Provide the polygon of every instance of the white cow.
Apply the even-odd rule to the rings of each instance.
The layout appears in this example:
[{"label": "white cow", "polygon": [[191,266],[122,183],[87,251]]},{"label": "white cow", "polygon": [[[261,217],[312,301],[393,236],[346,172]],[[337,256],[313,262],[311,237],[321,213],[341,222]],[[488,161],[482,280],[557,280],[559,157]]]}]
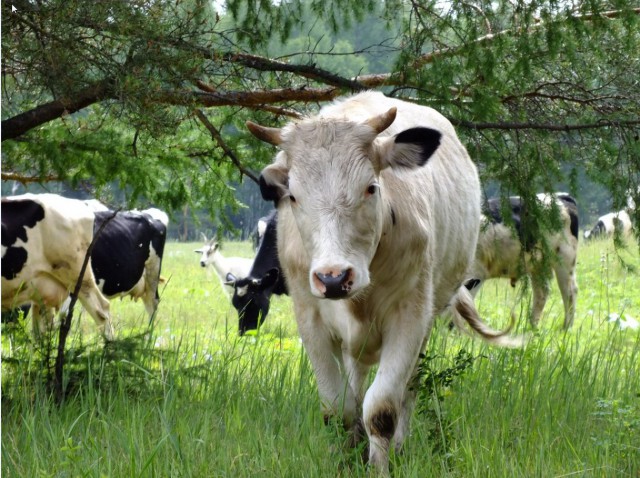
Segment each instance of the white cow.
[{"label": "white cow", "polygon": [[620,211],[608,213],[598,218],[595,226],[589,231],[584,231],[584,239],[588,240],[600,238],[612,237],[617,229],[619,232],[621,238],[625,238],[631,235],[633,229],[631,219],[627,211],[625,210],[620,210]]},{"label": "white cow", "polygon": [[541,207],[548,210],[555,204],[561,221],[559,230],[548,230],[544,232],[544,241],[532,234],[526,223],[526,209],[520,197],[514,196],[509,198],[510,221],[503,221],[500,198],[495,198],[487,200],[486,215],[482,216],[475,263],[472,274],[473,279],[467,282],[467,286],[475,296],[483,281],[493,278],[510,278],[512,287],[522,275],[528,275],[531,279],[533,294],[533,305],[529,321],[533,327],[538,326],[550,289],[549,285],[553,269],[562,297],[565,311],[564,327],[569,328],[573,322],[578,288],[576,280],[576,265],[578,244],[579,222],[576,201],[566,193],[557,193],[553,195],[543,194],[538,195]]},{"label": "white cow", "polygon": [[220,244],[213,238],[208,241],[206,237],[203,233],[203,237],[205,244],[200,248],[193,251],[201,255],[200,260],[201,267],[213,266],[219,278],[224,289],[229,296],[233,298],[234,288],[230,283],[229,274],[235,278],[243,278],[248,277],[253,263],[252,259],[237,257],[224,257],[220,251]]},{"label": "white cow", "polygon": [[[52,311],[58,310],[73,290],[80,276],[85,255],[93,238],[94,214],[90,208],[81,201],[66,198],[53,194],[25,194],[18,196],[12,196],[2,199],[2,310],[7,311],[24,304],[33,303],[32,317],[34,333],[39,336],[53,322]],[[78,298],[83,306],[95,320],[106,340],[113,340],[114,332],[109,313],[109,302],[98,290],[90,260],[83,276]]]},{"label": "white cow", "polygon": [[[431,330],[435,316],[450,307],[481,333],[498,343],[512,345],[502,333],[491,331],[480,322],[470,293],[462,285],[475,252],[480,216],[480,189],[477,171],[449,121],[433,109],[385,97],[379,93],[367,92],[323,108],[318,115],[276,130],[247,122],[248,129],[258,138],[280,147],[274,163],[262,170],[261,187],[264,198],[278,202],[278,252],[294,306],[298,328],[315,373],[325,416],[340,414],[356,440],[362,438],[362,424],[369,438],[369,461],[382,472],[387,474],[390,445],[400,448],[407,434],[416,392],[408,387]],[[365,394],[364,383],[370,366],[380,363],[374,381]]]}]

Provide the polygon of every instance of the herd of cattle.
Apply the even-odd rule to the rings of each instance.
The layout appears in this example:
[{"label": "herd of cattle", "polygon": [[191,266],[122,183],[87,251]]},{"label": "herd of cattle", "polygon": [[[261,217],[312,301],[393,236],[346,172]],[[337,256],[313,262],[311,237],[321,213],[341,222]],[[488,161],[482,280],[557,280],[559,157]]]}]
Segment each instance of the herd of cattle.
[{"label": "herd of cattle", "polygon": [[[572,325],[577,296],[576,265],[579,231],[577,202],[566,193],[540,194],[533,206],[513,196],[508,206],[495,198],[481,207],[481,191],[477,170],[448,120],[432,109],[366,92],[322,108],[318,115],[276,129],[247,122],[248,130],[259,139],[280,147],[273,163],[263,170],[260,179],[262,196],[277,207],[261,224],[256,256],[252,261],[223,257],[216,242],[206,240],[199,252],[201,266],[213,265],[239,314],[239,333],[255,328],[267,317],[271,294],[290,294],[298,329],[316,376],[325,419],[339,414],[355,441],[369,437],[369,462],[386,474],[390,447],[400,448],[407,435],[416,392],[409,386],[437,315],[446,313],[458,327],[469,328],[487,341],[504,346],[521,346],[524,338],[491,329],[479,317],[473,299],[483,281],[504,276],[514,283],[523,275],[530,276],[534,298],[530,319],[533,326],[539,322],[554,272],[565,305],[564,327]],[[107,298],[125,295],[142,298],[150,315],[155,313],[168,217],[160,211],[97,211],[85,202],[49,195],[26,194],[2,199],[2,310],[7,310],[31,302],[35,332],[41,331],[68,298],[82,275],[78,298],[109,339],[114,339]],[[551,209],[558,227],[543,231],[544,238],[532,233],[530,207]],[[603,216],[585,238],[610,233],[616,227],[628,228],[628,215]],[[380,364],[371,385],[365,388],[367,373],[373,364]],[[82,273],[83,258],[93,240],[90,266]]]},{"label": "herd of cattle", "polygon": [[[97,237],[91,256],[91,268],[97,288],[108,299],[129,295],[135,299],[141,298],[151,318],[157,309],[160,271],[168,221],[167,214],[157,209],[112,212],[96,200],[79,201],[50,194],[26,195],[2,198],[2,312],[17,310],[18,304],[26,314],[31,308],[35,335],[40,335],[51,324],[55,310],[63,310],[80,274],[82,254],[96,231],[107,224]],[[484,281],[493,278],[511,278],[512,287],[523,274],[530,275],[533,294],[533,303],[530,320],[534,327],[538,324],[548,295],[550,274],[542,271],[543,267],[551,267],[555,274],[565,308],[564,327],[569,328],[573,321],[577,289],[575,271],[578,236],[578,214],[575,199],[564,193],[556,193],[555,198],[565,225],[558,231],[548,234],[545,245],[556,252],[551,263],[530,255],[541,242],[523,236],[521,217],[523,205],[519,197],[510,197],[511,219],[503,221],[501,203],[498,198],[489,199],[484,205],[475,259],[466,287],[475,295]],[[204,246],[194,251],[200,255],[200,266],[214,268],[239,315],[239,334],[257,329],[268,314],[272,294],[288,294],[277,251],[277,209],[257,223],[254,245],[257,253],[253,259],[223,256],[216,238],[209,240],[203,234]],[[91,280],[86,274],[79,298],[96,321],[107,339],[113,339],[113,331],[104,302],[92,289]],[[628,212],[623,210],[600,217],[593,229],[584,233],[585,240],[612,235],[617,228],[626,236],[633,230]],[[60,261],[66,251],[58,249],[58,244],[76,246],[77,253],[70,262]],[[537,198],[548,208],[553,196],[541,194]],[[87,233],[86,222],[92,222],[91,212],[94,216],[92,233]],[[28,240],[26,227],[33,229]]]}]

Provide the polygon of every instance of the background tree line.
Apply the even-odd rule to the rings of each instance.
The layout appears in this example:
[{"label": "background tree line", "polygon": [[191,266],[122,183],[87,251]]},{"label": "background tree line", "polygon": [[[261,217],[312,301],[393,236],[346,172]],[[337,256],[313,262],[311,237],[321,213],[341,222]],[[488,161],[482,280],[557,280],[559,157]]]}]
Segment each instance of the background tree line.
[{"label": "background tree line", "polygon": [[487,196],[518,194],[530,199],[539,191],[567,190],[577,197],[585,224],[608,210],[622,209],[631,190],[637,203],[640,178],[640,89],[637,73],[640,69],[640,9],[622,1],[534,2],[353,0],[263,2],[228,0],[220,10],[205,0],[142,1],[19,0],[2,6],[2,194],[24,190],[14,185],[97,197],[114,207],[161,207],[172,214],[172,237],[195,239],[199,230],[211,234],[220,227],[244,238],[271,205],[263,202],[254,181],[274,152],[248,135],[243,123],[248,119],[275,127],[314,111],[326,101],[370,88],[434,107],[450,118],[479,166]]}]

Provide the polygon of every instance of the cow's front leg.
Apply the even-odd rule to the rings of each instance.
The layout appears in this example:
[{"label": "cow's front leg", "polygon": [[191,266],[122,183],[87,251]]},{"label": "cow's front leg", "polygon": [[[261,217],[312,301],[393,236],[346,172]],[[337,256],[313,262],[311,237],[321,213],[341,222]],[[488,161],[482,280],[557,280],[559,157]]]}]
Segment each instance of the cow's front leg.
[{"label": "cow's front leg", "polygon": [[92,280],[84,280],[78,296],[82,305],[93,318],[106,341],[112,341],[116,338],[110,315],[109,301],[101,294]]},{"label": "cow's front leg", "polygon": [[352,357],[348,351],[343,350],[343,360],[347,382],[354,400],[354,409],[349,411],[349,415],[353,414],[353,420],[350,424],[344,423],[348,426],[350,434],[350,446],[355,447],[365,438],[365,429],[361,418],[363,397],[364,393],[364,383],[370,367],[359,362],[356,358]]},{"label": "cow's front leg", "polygon": [[296,316],[298,324],[298,329],[305,349],[313,368],[319,392],[324,419],[326,424],[333,416],[338,416],[343,419],[345,427],[350,428],[356,423],[358,410],[354,394],[341,374],[342,358],[342,353],[340,345],[332,336],[330,332],[324,325],[317,309],[310,307],[296,307]]},{"label": "cow's front leg", "polygon": [[[408,385],[415,368],[423,343],[426,339],[432,319],[430,311],[426,313],[418,306],[402,308],[399,314],[394,314],[385,326],[379,367],[375,378],[364,399],[363,412],[365,426],[370,443],[369,462],[383,474],[388,474],[389,450],[393,438],[401,446],[408,431],[408,414],[411,410],[404,410],[407,403],[413,408],[413,397],[406,395]],[[409,403],[404,401],[409,398]]]},{"label": "cow's front leg", "polygon": [[428,326],[428,330],[426,334],[420,350],[420,353],[416,360],[411,377],[406,389],[400,415],[393,440],[396,452],[400,451],[406,437],[409,433],[411,417],[415,406],[419,382],[419,372],[420,358],[425,349],[429,337],[433,322],[431,321]]}]

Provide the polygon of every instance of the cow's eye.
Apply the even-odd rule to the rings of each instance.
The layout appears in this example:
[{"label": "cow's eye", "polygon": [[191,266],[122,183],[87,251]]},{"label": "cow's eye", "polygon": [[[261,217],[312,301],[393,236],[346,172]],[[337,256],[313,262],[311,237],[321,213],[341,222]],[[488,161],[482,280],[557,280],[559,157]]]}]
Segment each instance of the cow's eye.
[{"label": "cow's eye", "polygon": [[376,184],[372,184],[368,186],[367,191],[367,195],[372,195],[376,193],[378,189],[378,185]]},{"label": "cow's eye", "polygon": [[296,203],[296,198],[294,196],[290,194],[289,197],[289,198],[292,203]]}]

